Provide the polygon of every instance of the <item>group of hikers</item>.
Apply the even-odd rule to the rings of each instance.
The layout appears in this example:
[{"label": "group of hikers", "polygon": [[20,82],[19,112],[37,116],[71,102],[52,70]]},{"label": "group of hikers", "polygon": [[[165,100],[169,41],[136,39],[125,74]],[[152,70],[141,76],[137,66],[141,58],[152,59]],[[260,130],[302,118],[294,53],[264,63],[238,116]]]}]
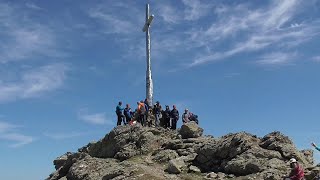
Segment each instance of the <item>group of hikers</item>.
[{"label": "group of hikers", "polygon": [[[117,126],[123,123],[124,125],[129,124],[139,123],[143,126],[150,126],[161,127],[165,128],[176,129],[177,123],[179,119],[179,112],[177,109],[176,105],[172,105],[172,111],[169,106],[170,105],[166,105],[164,110],[158,100],[154,106],[149,106],[146,98],[145,101],[141,100],[142,101],[137,102],[137,108],[133,111],[128,103],[123,109],[121,100],[116,107],[117,122]],[[198,116],[192,113],[186,108],[182,116],[182,122],[185,123],[192,121],[196,122],[198,125]],[[147,118],[152,115],[154,118],[154,123],[152,120],[153,118]]]},{"label": "group of hikers", "polygon": [[[128,124],[133,125],[131,124],[139,123],[143,126],[150,126],[161,127],[165,128],[176,129],[177,123],[179,119],[179,112],[174,104],[173,107],[172,111],[168,105],[166,105],[164,111],[162,108],[158,100],[153,107],[148,105],[147,98],[145,101],[141,101],[137,102],[137,108],[133,111],[128,103],[123,109],[121,100],[116,107],[117,121],[117,126],[122,124],[126,125]],[[298,162],[295,158],[290,158],[289,162],[291,169],[291,173],[287,176],[283,176],[283,180],[305,180],[304,175],[304,170],[302,166]],[[182,116],[182,122],[185,123],[192,121],[196,122],[198,125],[198,116],[192,113],[186,108]],[[320,151],[320,147],[319,147],[314,143],[310,143],[316,150]],[[148,116],[152,116],[150,115],[154,116],[154,122],[152,122]],[[318,176],[313,179],[316,180],[320,180],[320,176]]]}]

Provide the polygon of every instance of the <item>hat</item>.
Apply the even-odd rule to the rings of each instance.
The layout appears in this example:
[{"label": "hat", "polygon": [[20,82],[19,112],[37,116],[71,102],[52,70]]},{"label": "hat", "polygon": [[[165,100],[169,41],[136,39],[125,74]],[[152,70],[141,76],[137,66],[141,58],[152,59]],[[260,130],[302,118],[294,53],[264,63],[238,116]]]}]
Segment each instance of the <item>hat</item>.
[{"label": "hat", "polygon": [[289,161],[290,165],[292,163],[296,163],[298,161],[294,158],[291,158]]}]

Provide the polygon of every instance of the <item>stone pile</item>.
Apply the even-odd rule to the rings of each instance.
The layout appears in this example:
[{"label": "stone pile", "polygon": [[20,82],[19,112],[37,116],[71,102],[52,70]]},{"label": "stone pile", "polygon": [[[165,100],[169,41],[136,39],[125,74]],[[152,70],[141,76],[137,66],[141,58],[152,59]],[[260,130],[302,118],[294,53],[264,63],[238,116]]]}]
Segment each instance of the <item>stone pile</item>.
[{"label": "stone pile", "polygon": [[196,123],[191,122],[183,125],[179,130],[175,131],[167,129],[150,127],[143,127],[138,124],[131,126],[119,126],[115,128],[102,139],[97,142],[92,142],[73,153],[69,152],[59,157],[53,162],[56,170],[46,180],[104,180],[111,179],[115,180],[126,179],[139,179],[143,180],[156,179],[233,179],[238,180],[253,179],[280,180],[282,176],[287,174],[290,170],[287,161],[294,156],[306,170],[306,179],[312,179],[319,171],[319,167],[313,167],[313,150],[305,150],[299,151],[288,137],[278,132],[273,132],[261,138],[251,134],[244,132],[230,134],[217,138],[210,136],[203,136],[203,129],[199,127]]}]

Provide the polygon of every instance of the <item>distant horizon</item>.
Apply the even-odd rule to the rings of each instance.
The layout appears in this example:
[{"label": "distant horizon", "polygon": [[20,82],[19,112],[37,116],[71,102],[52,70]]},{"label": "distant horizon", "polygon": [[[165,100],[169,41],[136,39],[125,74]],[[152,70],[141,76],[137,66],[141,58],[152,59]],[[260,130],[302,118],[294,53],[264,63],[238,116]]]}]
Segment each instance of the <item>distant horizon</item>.
[{"label": "distant horizon", "polygon": [[[162,105],[171,105],[176,104],[180,112],[179,127],[183,110],[187,108],[199,116],[199,123],[205,133],[217,137],[233,132],[245,131],[260,137],[274,131],[279,131],[292,139],[298,149],[312,149],[310,142],[320,143],[319,121],[320,93],[320,1],[286,0],[281,1],[273,0],[255,2],[239,1],[234,2],[205,0],[121,1],[42,1],[38,0],[18,1],[2,0],[0,4],[0,102],[0,143],[4,165],[0,170],[0,179],[13,180],[19,179],[30,180],[46,178],[54,169],[52,161],[57,157],[69,151],[74,151],[93,140],[99,140],[116,125],[115,109],[118,102],[129,103],[135,110],[137,101],[146,98],[146,54],[145,35],[142,31],[145,20],[145,6],[148,1],[150,5],[150,14],[155,14],[151,27],[151,57],[154,92],[154,101],[159,100]],[[314,151],[315,162],[320,163],[320,152]]]}]

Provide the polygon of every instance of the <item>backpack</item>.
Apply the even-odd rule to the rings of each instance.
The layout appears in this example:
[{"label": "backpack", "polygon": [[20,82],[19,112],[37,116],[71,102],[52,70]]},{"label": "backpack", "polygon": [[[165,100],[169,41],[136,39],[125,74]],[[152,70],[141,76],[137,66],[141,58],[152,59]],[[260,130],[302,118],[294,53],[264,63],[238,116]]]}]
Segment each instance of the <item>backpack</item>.
[{"label": "backpack", "polygon": [[140,105],[139,113],[141,114],[145,114],[146,112],[146,110],[145,105]]},{"label": "backpack", "polygon": [[119,106],[117,106],[116,109],[116,113],[117,115],[121,115],[122,113]]}]

